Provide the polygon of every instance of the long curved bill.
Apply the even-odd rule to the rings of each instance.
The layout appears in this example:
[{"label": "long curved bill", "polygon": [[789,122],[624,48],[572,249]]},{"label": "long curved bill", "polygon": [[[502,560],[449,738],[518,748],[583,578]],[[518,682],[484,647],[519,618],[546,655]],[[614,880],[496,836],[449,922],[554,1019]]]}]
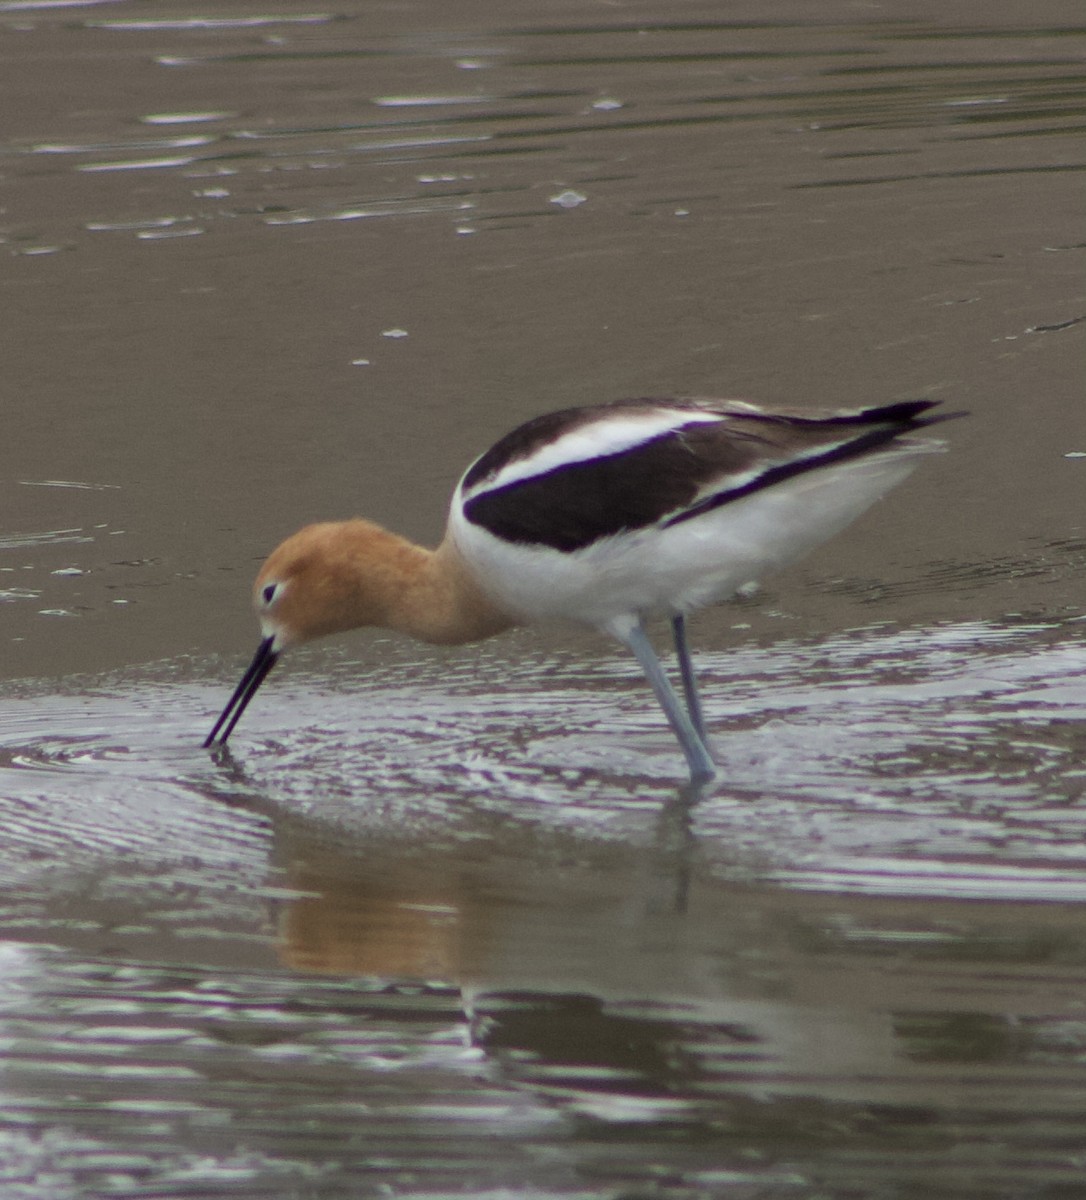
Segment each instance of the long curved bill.
[{"label": "long curved bill", "polygon": [[204,743],[203,748],[209,748],[216,744],[224,745],[251,700],[279,657],[279,652],[273,649],[274,638],[269,636],[261,641],[254,657]]}]

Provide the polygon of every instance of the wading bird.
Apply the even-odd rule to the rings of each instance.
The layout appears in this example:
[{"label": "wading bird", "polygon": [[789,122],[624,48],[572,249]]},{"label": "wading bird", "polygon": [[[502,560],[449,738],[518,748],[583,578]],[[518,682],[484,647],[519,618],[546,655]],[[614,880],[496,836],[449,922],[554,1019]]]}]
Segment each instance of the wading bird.
[{"label": "wading bird", "polygon": [[[284,649],[321,636],[366,626],[385,627],[434,644],[461,644],[489,637],[515,625],[568,618],[608,632],[629,648],[637,659],[683,750],[693,781],[712,777],[714,768],[686,634],[686,616],[798,557],[842,529],[942,443],[904,436],[947,417],[929,414],[934,402],[907,401],[850,412],[773,411],[738,401],[638,399],[556,412],[535,418],[508,433],[469,467],[454,491],[444,541],[431,551],[363,519],[306,526],[275,549],[257,575],[252,598],[263,635],[257,653],[203,745],[223,744]],[[673,689],[645,633],[643,621],[655,613],[670,618],[685,705]]]}]

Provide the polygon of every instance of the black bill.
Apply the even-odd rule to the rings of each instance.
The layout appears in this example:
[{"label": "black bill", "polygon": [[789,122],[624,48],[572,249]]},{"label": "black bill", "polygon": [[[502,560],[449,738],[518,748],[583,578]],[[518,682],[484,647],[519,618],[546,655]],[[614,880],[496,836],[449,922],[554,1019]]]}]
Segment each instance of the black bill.
[{"label": "black bill", "polygon": [[203,744],[204,748],[225,744],[235,726],[263,681],[280,656],[273,648],[274,638],[266,637],[260,643],[254,657],[213,728]]}]

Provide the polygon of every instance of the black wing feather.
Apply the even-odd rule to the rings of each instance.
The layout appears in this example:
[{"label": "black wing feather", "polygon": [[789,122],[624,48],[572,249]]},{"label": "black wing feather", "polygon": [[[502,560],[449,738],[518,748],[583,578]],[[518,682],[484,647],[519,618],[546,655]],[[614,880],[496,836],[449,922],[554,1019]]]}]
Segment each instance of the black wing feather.
[{"label": "black wing feather", "polygon": [[[507,542],[573,552],[612,535],[660,524],[668,528],[802,473],[875,452],[903,434],[946,418],[924,416],[934,401],[906,401],[853,413],[817,416],[707,403],[640,400],[547,414],[514,430],[471,466],[462,483],[465,492],[497,474],[507,463],[525,458],[563,434],[597,421],[615,409],[666,407],[697,413],[702,418],[616,453],[566,464],[497,488],[482,488],[464,502],[464,517]],[[720,422],[705,423],[705,412],[719,412]]]}]

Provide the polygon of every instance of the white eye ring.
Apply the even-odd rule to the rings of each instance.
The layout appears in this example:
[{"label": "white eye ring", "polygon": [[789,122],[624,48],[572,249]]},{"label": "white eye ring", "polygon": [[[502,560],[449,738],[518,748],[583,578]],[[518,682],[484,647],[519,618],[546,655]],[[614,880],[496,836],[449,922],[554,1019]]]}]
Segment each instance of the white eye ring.
[{"label": "white eye ring", "polygon": [[284,585],[280,582],[269,582],[262,587],[259,594],[262,607],[269,608],[273,605],[282,593]]}]

